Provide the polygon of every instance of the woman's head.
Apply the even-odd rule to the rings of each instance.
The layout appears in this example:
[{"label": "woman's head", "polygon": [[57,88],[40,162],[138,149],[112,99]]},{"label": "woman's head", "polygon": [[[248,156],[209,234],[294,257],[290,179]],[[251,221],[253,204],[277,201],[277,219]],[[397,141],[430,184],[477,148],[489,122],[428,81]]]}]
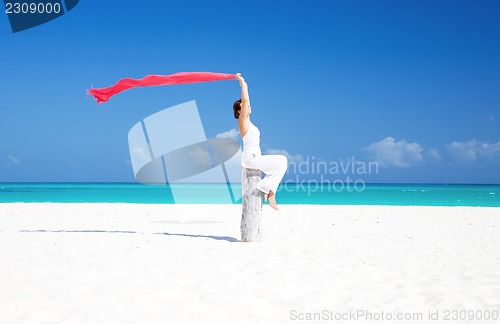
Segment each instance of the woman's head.
[{"label": "woman's head", "polygon": [[235,101],[233,105],[234,118],[237,119],[239,119],[241,109],[241,105],[242,101],[240,98],[239,100]]}]

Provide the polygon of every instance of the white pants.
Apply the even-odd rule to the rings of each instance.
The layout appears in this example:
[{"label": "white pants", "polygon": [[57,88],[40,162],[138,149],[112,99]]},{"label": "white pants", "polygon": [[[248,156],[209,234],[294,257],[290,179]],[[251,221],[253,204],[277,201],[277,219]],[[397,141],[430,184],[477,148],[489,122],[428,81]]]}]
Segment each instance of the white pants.
[{"label": "white pants", "polygon": [[264,178],[259,181],[257,188],[261,191],[267,194],[271,191],[275,193],[287,169],[287,158],[282,155],[252,155],[249,157],[243,157],[242,162],[242,166],[246,168],[252,169],[256,169],[260,170],[266,174]]}]

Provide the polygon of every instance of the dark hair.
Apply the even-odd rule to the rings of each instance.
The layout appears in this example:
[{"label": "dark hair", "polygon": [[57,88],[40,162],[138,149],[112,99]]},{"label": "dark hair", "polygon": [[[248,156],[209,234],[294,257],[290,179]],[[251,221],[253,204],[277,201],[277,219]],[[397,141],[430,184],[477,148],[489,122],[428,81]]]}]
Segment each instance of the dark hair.
[{"label": "dark hair", "polygon": [[240,99],[236,101],[235,101],[233,105],[234,117],[235,119],[239,119],[241,107],[242,100]]}]

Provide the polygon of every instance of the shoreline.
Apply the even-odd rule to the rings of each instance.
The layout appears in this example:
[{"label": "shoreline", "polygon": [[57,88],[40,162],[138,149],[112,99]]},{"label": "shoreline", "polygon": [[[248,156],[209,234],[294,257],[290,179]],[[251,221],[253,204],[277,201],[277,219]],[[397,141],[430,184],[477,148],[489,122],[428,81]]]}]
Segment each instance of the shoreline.
[{"label": "shoreline", "polygon": [[[241,203],[230,204],[224,203],[215,203],[211,204],[205,203],[155,203],[133,202],[58,202],[49,201],[43,202],[33,201],[35,202],[0,202],[0,207],[10,205],[37,204],[48,205],[46,204],[63,205],[133,205],[156,206],[241,206]],[[371,204],[318,204],[284,203],[278,203],[279,206],[312,206],[310,207],[319,206],[344,207],[420,207],[427,208],[425,207],[434,208],[475,208],[498,209],[500,208],[500,206],[487,206],[465,205],[411,205]],[[261,205],[265,208],[270,205],[266,204]]]}]

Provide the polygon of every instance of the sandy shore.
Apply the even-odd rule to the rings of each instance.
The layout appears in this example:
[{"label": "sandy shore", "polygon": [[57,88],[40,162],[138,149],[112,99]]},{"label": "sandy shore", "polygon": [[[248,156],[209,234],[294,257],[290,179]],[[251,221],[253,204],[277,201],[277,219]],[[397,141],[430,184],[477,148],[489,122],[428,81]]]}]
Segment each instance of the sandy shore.
[{"label": "sandy shore", "polygon": [[[0,323],[291,323],[310,318],[320,322],[366,322],[370,313],[375,322],[383,323],[381,316],[411,316],[404,323],[452,323],[444,319],[448,311],[500,312],[500,208],[282,205],[278,213],[265,206],[264,243],[241,243],[239,229],[241,205],[146,205],[124,204],[0,204]],[[499,321],[466,320],[462,323],[495,323]],[[439,317],[429,319],[429,312]]]}]

